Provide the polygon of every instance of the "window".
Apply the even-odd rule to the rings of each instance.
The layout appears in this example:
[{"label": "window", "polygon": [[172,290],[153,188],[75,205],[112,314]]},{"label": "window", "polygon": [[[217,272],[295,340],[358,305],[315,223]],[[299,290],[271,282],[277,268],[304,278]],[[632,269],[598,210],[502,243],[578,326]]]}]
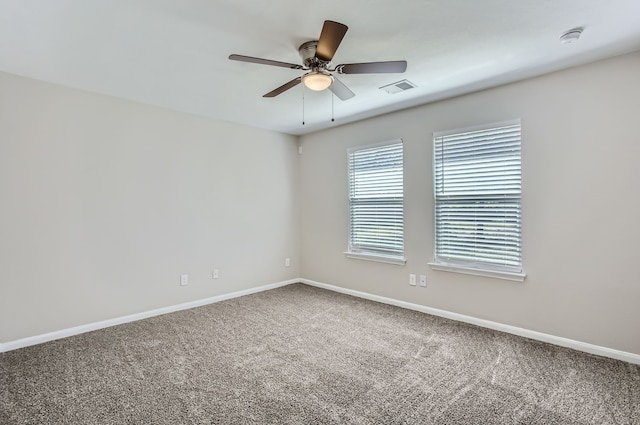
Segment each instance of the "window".
[{"label": "window", "polygon": [[431,267],[436,269],[484,275],[522,281],[524,277],[521,260],[521,131],[519,121],[479,129],[434,133],[435,249],[435,257]]},{"label": "window", "polygon": [[362,147],[348,150],[349,200],[350,219],[349,224],[349,246],[347,255],[353,258],[370,259],[404,265],[403,170],[403,148],[402,139],[377,145]]}]

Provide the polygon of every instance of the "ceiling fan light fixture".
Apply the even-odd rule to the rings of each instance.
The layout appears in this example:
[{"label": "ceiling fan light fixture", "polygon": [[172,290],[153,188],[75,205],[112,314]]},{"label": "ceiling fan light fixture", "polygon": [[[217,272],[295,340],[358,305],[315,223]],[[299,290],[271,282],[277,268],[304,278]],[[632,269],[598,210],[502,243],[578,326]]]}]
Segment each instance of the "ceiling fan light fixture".
[{"label": "ceiling fan light fixture", "polygon": [[312,90],[317,91],[321,91],[327,89],[333,82],[333,78],[329,75],[318,71],[316,72],[311,72],[303,76],[303,82],[306,87]]}]

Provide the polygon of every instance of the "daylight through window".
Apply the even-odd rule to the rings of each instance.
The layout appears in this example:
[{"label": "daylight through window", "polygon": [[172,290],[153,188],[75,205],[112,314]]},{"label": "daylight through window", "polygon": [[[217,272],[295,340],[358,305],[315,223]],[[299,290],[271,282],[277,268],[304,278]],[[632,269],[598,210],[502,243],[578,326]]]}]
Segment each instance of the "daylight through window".
[{"label": "daylight through window", "polygon": [[349,253],[363,254],[402,259],[404,254],[403,182],[403,145],[401,140],[379,145],[352,149],[348,151],[349,196],[350,219],[349,226]]},{"label": "daylight through window", "polygon": [[435,235],[435,263],[474,269],[521,273],[522,269],[521,256],[521,131],[519,121],[477,130],[434,134]]}]

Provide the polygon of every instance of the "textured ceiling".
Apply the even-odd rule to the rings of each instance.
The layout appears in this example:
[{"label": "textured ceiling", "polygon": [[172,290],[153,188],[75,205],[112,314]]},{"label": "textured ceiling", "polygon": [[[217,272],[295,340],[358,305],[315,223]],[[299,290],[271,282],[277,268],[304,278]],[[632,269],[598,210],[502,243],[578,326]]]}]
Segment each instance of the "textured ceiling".
[{"label": "textured ceiling", "polygon": [[[28,77],[177,110],[291,134],[302,134],[374,115],[440,99],[640,49],[640,0],[437,0],[361,0],[312,2],[287,0],[0,0],[0,70]],[[303,73],[299,71],[227,60],[230,53],[234,53],[300,64],[297,48],[303,42],[318,38],[324,19],[336,20],[350,27],[334,58],[333,64],[406,59],[409,65],[405,74],[345,75],[339,78],[357,94],[346,102],[334,98],[333,111],[336,121],[332,124],[332,93],[304,91],[304,126],[302,84],[270,100],[262,95]],[[403,79],[413,82],[418,88],[391,95],[378,88]],[[580,40],[569,45],[559,43],[559,34],[576,27],[585,28]]]}]

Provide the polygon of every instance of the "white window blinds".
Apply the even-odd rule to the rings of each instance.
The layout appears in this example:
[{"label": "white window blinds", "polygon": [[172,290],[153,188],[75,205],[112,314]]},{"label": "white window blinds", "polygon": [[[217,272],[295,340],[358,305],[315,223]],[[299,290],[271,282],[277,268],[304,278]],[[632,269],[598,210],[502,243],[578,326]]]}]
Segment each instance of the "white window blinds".
[{"label": "white window blinds", "polygon": [[434,134],[435,238],[435,262],[479,269],[515,272],[522,272],[521,255],[521,137],[520,122],[476,131],[457,132],[453,134]]},{"label": "white window blinds", "polygon": [[397,258],[401,258],[404,254],[403,213],[403,142],[399,140],[387,144],[348,150],[348,157],[350,223],[349,230],[349,251],[353,253],[371,254]]}]

